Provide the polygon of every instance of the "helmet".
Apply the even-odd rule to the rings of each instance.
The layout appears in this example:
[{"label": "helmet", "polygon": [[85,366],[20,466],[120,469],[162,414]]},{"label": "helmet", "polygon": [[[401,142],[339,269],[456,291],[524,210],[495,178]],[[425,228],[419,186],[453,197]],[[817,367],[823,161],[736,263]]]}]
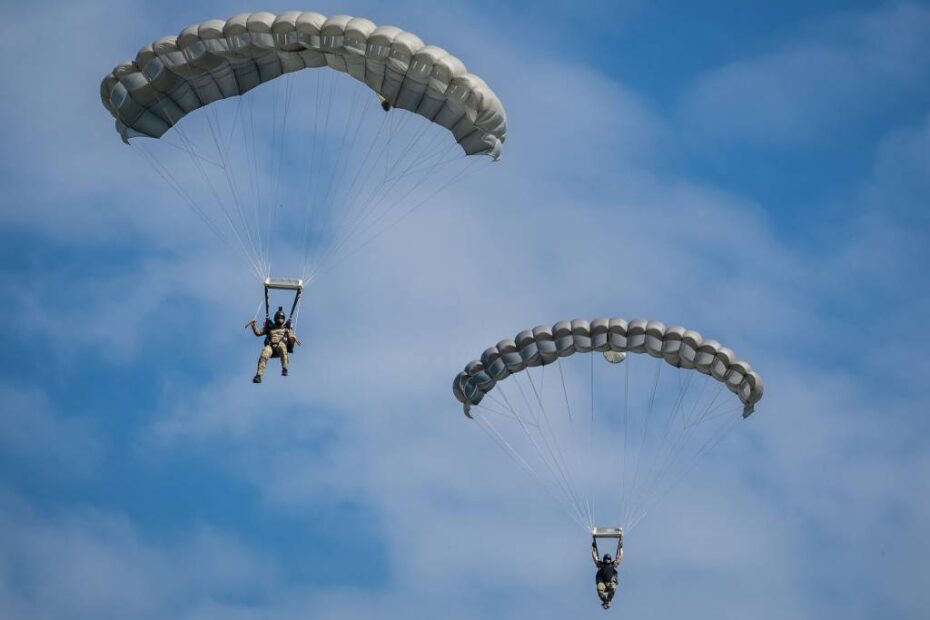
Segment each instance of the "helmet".
[{"label": "helmet", "polygon": [[274,316],[274,322],[276,323],[280,322],[284,323],[286,316],[283,309],[280,305]]},{"label": "helmet", "polygon": [[612,561],[611,555],[609,554],[604,554],[603,558],[603,562],[608,563]]}]

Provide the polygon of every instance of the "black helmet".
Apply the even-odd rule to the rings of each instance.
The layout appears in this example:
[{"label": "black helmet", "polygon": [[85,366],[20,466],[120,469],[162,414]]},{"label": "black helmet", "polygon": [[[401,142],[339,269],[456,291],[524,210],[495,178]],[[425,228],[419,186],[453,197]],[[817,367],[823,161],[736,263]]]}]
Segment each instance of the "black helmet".
[{"label": "black helmet", "polygon": [[603,558],[603,562],[608,563],[612,561],[611,555],[608,553],[609,554],[604,554]]},{"label": "black helmet", "polygon": [[276,323],[285,321],[286,317],[282,307],[280,305],[274,316],[274,322]]}]

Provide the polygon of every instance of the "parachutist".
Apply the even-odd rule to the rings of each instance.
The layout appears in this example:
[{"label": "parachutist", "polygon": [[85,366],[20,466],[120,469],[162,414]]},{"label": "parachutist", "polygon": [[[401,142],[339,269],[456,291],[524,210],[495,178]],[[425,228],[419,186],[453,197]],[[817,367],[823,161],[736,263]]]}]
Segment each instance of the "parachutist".
[{"label": "parachutist", "polygon": [[255,335],[265,337],[264,346],[258,362],[257,372],[253,379],[253,383],[261,383],[268,359],[278,356],[281,360],[282,370],[282,376],[288,376],[288,353],[292,351],[295,344],[300,345],[300,341],[293,332],[291,322],[287,320],[282,307],[279,307],[272,320],[266,318],[262,328],[258,328],[254,319],[249,323]]},{"label": "parachutist", "polygon": [[382,99],[380,104],[382,109],[386,112],[390,111],[392,106],[391,105],[389,101],[385,99]]},{"label": "parachutist", "polygon": [[611,558],[610,554],[604,554],[600,560],[596,537],[592,537],[592,559],[598,570],[596,574],[596,584],[598,596],[600,598],[603,609],[608,609],[615,594],[618,584],[618,574],[617,570],[622,560],[623,554],[622,533],[618,539],[615,557]]}]

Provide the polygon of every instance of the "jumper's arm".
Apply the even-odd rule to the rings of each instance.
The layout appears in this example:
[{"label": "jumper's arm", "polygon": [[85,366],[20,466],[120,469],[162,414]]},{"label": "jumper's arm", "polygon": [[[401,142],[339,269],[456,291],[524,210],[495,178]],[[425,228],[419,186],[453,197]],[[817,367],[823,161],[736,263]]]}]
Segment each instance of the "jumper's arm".
[{"label": "jumper's arm", "polygon": [[622,541],[623,533],[622,528],[596,528],[592,530],[592,552],[596,564],[600,566],[597,549],[597,538],[617,538],[617,551],[613,561],[614,566],[618,566],[622,557]]}]

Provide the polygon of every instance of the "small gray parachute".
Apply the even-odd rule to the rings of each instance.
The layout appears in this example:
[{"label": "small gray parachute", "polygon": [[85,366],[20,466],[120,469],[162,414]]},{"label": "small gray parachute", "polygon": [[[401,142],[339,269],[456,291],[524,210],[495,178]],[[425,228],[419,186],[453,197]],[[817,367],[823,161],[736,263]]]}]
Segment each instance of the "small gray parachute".
[{"label": "small gray parachute", "polygon": [[605,359],[614,364],[622,362],[628,353],[644,353],[663,360],[675,367],[695,370],[725,384],[744,405],[744,417],[748,417],[763,394],[764,386],[762,379],[747,362],[738,359],[732,350],[711,339],[705,340],[698,332],[679,326],[666,327],[662,322],[641,319],[601,318],[590,321],[579,319],[558,322],[551,326],[540,326],[520,332],[514,339],[505,339],[483,353],[480,360],[471,361],[453,382],[453,394],[467,408],[480,403],[499,381],[528,368],[552,363],[559,358],[579,353],[602,352]]},{"label": "small gray parachute", "polygon": [[465,412],[508,456],[561,503],[567,514],[587,533],[609,530],[628,533],[743,419],[748,418],[764,394],[762,377],[730,349],[694,330],[643,319],[601,318],[591,321],[578,319],[527,329],[487,349],[454,378],[452,389]]}]

